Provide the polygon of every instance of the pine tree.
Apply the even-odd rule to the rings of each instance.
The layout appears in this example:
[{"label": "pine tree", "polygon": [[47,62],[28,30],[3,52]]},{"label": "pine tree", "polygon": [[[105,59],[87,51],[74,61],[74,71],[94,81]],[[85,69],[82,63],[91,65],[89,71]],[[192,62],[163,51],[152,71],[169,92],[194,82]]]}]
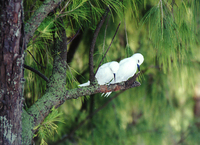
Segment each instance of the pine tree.
[{"label": "pine tree", "polygon": [[[59,0],[31,1],[24,1],[21,8],[22,2],[16,3],[9,1],[13,8],[19,8],[18,13],[9,17],[17,18],[10,23],[4,16],[11,11],[7,1],[3,0],[1,4],[1,20],[6,21],[1,26],[1,77],[0,98],[1,124],[1,144],[31,144],[31,142],[38,144],[141,144],[149,145],[156,144],[199,144],[199,96],[198,92],[199,66],[199,10],[200,6],[198,1],[174,0],[147,0],[108,0],[104,1],[74,0],[63,1]],[[108,98],[101,97],[102,87],[96,84],[94,75],[101,61],[105,63],[113,60],[118,61],[137,52],[142,53],[145,59],[139,74],[126,82],[118,84],[119,91],[115,92]],[[88,81],[94,82],[91,86],[78,88],[78,84]],[[116,90],[116,85],[105,86],[106,91]],[[12,26],[17,38],[13,42],[11,30],[8,26]],[[136,87],[131,88],[130,82],[134,81],[137,76]],[[13,113],[8,109],[15,109],[17,113]],[[9,41],[9,49],[4,45]],[[14,88],[18,91],[10,93]],[[12,84],[18,83],[13,89]],[[17,74],[21,77],[15,80]],[[7,35],[7,28],[11,32]],[[7,72],[12,72],[10,77]],[[13,50],[19,48],[19,52]],[[24,108],[22,103],[24,97]],[[25,68],[23,73],[22,66]]]}]

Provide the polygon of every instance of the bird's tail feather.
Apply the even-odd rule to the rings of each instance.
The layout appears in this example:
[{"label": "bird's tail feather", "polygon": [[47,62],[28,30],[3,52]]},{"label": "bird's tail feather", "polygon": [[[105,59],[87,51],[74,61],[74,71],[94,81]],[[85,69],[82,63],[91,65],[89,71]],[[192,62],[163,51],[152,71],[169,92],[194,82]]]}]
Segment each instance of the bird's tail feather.
[{"label": "bird's tail feather", "polygon": [[79,87],[88,86],[90,85],[90,81],[87,82],[79,85],[78,84]]}]

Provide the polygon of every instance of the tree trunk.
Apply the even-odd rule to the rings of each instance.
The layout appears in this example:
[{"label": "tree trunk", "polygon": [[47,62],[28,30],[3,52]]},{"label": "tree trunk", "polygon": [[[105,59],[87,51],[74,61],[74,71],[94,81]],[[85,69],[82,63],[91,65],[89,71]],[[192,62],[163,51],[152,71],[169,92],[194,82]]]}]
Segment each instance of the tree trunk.
[{"label": "tree trunk", "polygon": [[22,0],[1,0],[0,5],[0,9],[1,13],[0,18],[1,25],[0,34],[0,125],[1,123],[0,132],[0,144],[7,145],[21,145],[21,139],[22,125],[21,120],[22,111],[23,89],[23,85],[24,81],[23,76],[23,70],[22,66],[24,57],[23,54],[24,48],[23,44],[22,21],[23,15],[22,11],[23,9],[22,4]]}]

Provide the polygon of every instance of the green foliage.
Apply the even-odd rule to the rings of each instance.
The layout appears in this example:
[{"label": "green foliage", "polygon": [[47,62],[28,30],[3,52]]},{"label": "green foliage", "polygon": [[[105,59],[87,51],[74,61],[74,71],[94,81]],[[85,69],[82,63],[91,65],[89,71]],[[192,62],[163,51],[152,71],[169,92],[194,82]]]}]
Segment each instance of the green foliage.
[{"label": "green foliage", "polygon": [[75,88],[78,87],[79,83],[75,77],[73,76],[77,75],[81,75],[79,73],[68,65],[68,71],[66,73],[67,78],[66,79],[66,88],[69,89]]},{"label": "green foliage", "polygon": [[58,124],[57,126],[56,123],[56,122],[60,122],[64,123],[64,121],[60,116],[62,115],[61,111],[60,114],[57,109],[56,110],[54,106],[51,110],[52,112],[49,114],[48,115],[40,125],[35,127],[34,129],[39,131],[37,131],[37,134],[33,137],[39,136],[40,140],[41,138],[41,143],[39,144],[44,145],[46,145],[47,144],[45,140],[49,139],[54,140],[55,132],[57,133]]},{"label": "green foliage", "polygon": [[[177,63],[183,62],[183,59],[187,59],[186,54],[186,53],[191,51],[191,47],[189,44],[195,45],[194,28],[196,27],[195,23],[191,23],[191,21],[194,21],[195,15],[196,14],[187,12],[192,10],[190,9],[194,9],[194,2],[189,3],[186,7],[185,2],[184,2],[178,6],[176,5],[178,4],[169,3],[165,1],[160,1],[157,5],[153,6],[144,17],[144,22],[148,24],[149,34],[149,38],[155,50],[158,57],[159,63],[159,65],[163,67],[165,73],[167,71],[166,69],[172,70],[171,69],[172,64],[174,68],[175,67],[179,67]],[[186,14],[186,17],[181,17],[182,13]]]},{"label": "green foliage", "polygon": [[[41,144],[45,144],[50,139],[48,135],[53,135],[55,143],[71,133],[75,129],[74,134],[69,138],[63,141],[61,144],[132,144],[158,145],[165,144],[199,144],[199,130],[193,109],[196,102],[192,99],[196,92],[194,88],[198,88],[200,63],[199,38],[199,14],[200,6],[198,1],[174,0],[152,0],[148,1],[144,0],[131,0],[121,1],[109,0],[105,1],[89,0],[71,0],[62,2],[60,8],[46,18],[37,30],[34,36],[28,46],[28,50],[33,54],[37,61],[46,67],[46,69],[41,68],[27,52],[25,64],[29,65],[40,71],[49,77],[51,74],[54,53],[53,32],[55,32],[56,37],[60,37],[58,31],[59,27],[64,27],[66,31],[66,36],[72,36],[82,26],[83,32],[81,41],[75,53],[66,73],[66,89],[77,88],[78,82],[83,83],[89,80],[89,69],[88,65],[89,57],[89,50],[94,30],[109,3],[110,7],[110,19],[106,19],[97,38],[97,42],[95,46],[94,59],[95,71],[112,39],[118,25],[121,21],[121,25],[107,55],[103,62],[104,63],[115,60],[118,61],[131,55],[134,53],[139,52],[144,55],[144,62],[141,66],[141,76],[138,80],[141,84],[141,86],[127,90],[121,94],[107,105],[105,105],[110,98],[119,93],[114,91],[109,98],[100,97],[99,93],[91,97],[84,97],[74,100],[68,100],[60,107],[58,112],[45,118],[45,120],[38,128],[38,134],[41,138]],[[39,76],[27,70],[25,72],[26,81],[25,94],[28,106],[32,104],[45,93],[46,83]],[[34,3],[34,7],[30,10],[36,10],[42,3],[39,1],[35,2],[25,1],[25,10],[28,11]],[[54,123],[59,115],[64,120],[65,124],[61,123]],[[106,106],[91,117],[86,117],[104,105]],[[57,22],[57,17],[63,17],[64,25]],[[33,14],[27,11],[26,20]],[[86,122],[77,128],[82,121]],[[53,133],[57,130],[57,134]]]}]

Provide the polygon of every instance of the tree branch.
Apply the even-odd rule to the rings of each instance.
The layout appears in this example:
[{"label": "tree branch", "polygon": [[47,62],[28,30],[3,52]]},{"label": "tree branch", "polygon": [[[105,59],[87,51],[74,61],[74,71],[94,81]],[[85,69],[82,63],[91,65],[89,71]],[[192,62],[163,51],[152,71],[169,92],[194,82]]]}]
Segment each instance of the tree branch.
[{"label": "tree branch", "polygon": [[[67,38],[66,38],[64,30],[63,29],[63,33],[61,33],[62,37],[62,41],[58,41],[58,45],[55,46],[59,48],[54,48],[61,53],[57,53],[54,59],[54,61],[52,75],[49,82],[47,86],[46,93],[34,104],[27,110],[30,119],[30,123],[32,127],[31,131],[34,132],[33,127],[39,125],[50,112],[53,106],[58,107],[63,104],[66,100],[73,99],[75,99],[82,96],[95,94],[98,93],[103,93],[120,90],[125,90],[134,87],[140,86],[140,83],[135,81],[139,73],[134,75],[132,78],[125,82],[115,84],[105,85],[94,84],[92,85],[80,88],[70,89],[72,90],[66,90],[66,69],[67,71],[66,64],[66,57],[67,51],[66,46]],[[97,27],[95,31],[91,46],[90,57],[90,81],[93,80],[94,82],[93,61],[93,53],[96,40],[97,37],[100,29],[109,11],[108,7],[101,21]],[[26,136],[24,136],[23,139],[26,140]],[[22,127],[26,128],[26,124]],[[23,118],[23,124],[25,120]]]},{"label": "tree branch", "polygon": [[[45,117],[50,113],[52,107],[59,103],[60,99],[62,100],[62,98],[65,94],[66,90],[65,86],[66,84],[66,70],[67,70],[66,66],[67,62],[66,63],[67,57],[67,39],[65,30],[62,26],[58,33],[60,37],[56,39],[56,37],[54,42],[56,43],[55,48],[55,52],[57,52],[55,55],[54,59],[53,66],[52,74],[49,81],[47,85],[46,93],[34,104],[25,112],[23,112],[23,115],[27,117],[22,119],[23,129],[27,128],[31,129],[31,132],[34,133],[35,131],[33,128],[37,125],[42,122]],[[24,144],[30,144],[32,137],[28,137],[28,134],[23,134],[23,140]],[[58,19],[61,23],[63,23],[62,18]],[[29,121],[27,124],[27,119],[25,118],[29,118],[28,121]],[[27,116],[27,112],[28,113],[29,116]],[[58,39],[61,38],[62,40]],[[59,99],[56,98],[58,97]],[[35,113],[33,112],[36,111]]]},{"label": "tree branch", "polygon": [[38,75],[42,78],[47,82],[49,82],[49,79],[43,74],[39,71],[25,64],[23,64],[23,67],[29,70],[30,70]]},{"label": "tree branch", "polygon": [[67,62],[68,64],[71,63],[71,62],[78,47],[82,39],[83,34],[82,30],[78,33],[77,31],[78,36],[77,34],[77,38],[76,36],[70,44],[67,54]]},{"label": "tree branch", "polygon": [[100,66],[103,61],[103,60],[105,57],[110,48],[113,41],[116,35],[118,30],[121,23],[119,23],[115,33],[109,46],[102,59],[101,62],[100,62],[98,67],[95,73],[95,76]]},{"label": "tree branch", "polygon": [[[26,111],[29,115],[29,124],[25,123],[26,119],[23,119],[23,124],[24,124],[23,128],[26,128],[26,125],[30,125],[31,123],[32,129],[33,134],[35,132],[32,127],[39,125],[50,112],[53,106],[58,107],[63,104],[66,100],[73,99],[77,99],[78,97],[95,94],[98,93],[104,93],[113,91],[124,90],[134,87],[140,86],[140,83],[135,81],[139,74],[140,73],[136,74],[131,78],[128,81],[120,83],[107,85],[101,85],[101,86],[97,84],[84,87],[80,88],[70,89],[72,90],[66,90],[66,86],[65,88],[66,82],[66,62],[65,58],[63,61],[63,57],[59,56],[58,56],[54,58],[54,61],[53,72],[47,87],[46,93],[44,94],[42,98],[41,98]],[[26,136],[24,136],[22,141],[27,142],[31,142],[28,140],[26,141]],[[60,55],[64,55],[61,53],[57,54]]]},{"label": "tree branch", "polygon": [[102,27],[103,24],[108,14],[109,10],[109,5],[106,9],[105,13],[101,20],[97,26],[97,28],[95,30],[93,38],[90,49],[89,58],[89,63],[90,77],[90,82],[92,85],[93,81],[94,83],[95,77],[93,69],[93,57],[94,49],[97,37],[101,27]]},{"label": "tree branch", "polygon": [[103,54],[104,52],[105,42],[107,29],[109,20],[110,18],[110,14],[107,19],[107,23],[105,29],[104,37],[103,46]]},{"label": "tree branch", "polygon": [[32,57],[37,64],[43,68],[45,68],[45,69],[47,68],[43,66],[38,62],[37,61],[28,49],[27,51]]},{"label": "tree branch", "polygon": [[44,18],[55,8],[64,0],[45,0],[44,2],[35,12],[25,25],[25,46],[27,45],[30,39],[33,35],[36,30],[40,25]]},{"label": "tree branch", "polygon": [[110,98],[107,102],[100,107],[90,114],[83,120],[77,125],[75,127],[67,136],[67,134],[63,136],[61,140],[60,140],[55,143],[52,144],[58,144],[64,141],[69,138],[70,138],[74,135],[75,131],[79,129],[85,122],[96,114],[101,110],[107,106],[111,101],[117,97],[123,92],[126,90],[123,90],[121,91],[115,95],[115,96]]},{"label": "tree branch", "polygon": [[67,43],[67,45],[74,40],[79,33],[81,29],[81,26],[78,31]]},{"label": "tree branch", "polygon": [[[49,113],[52,107],[55,106],[56,108],[63,104],[66,100],[72,99],[76,99],[82,96],[90,95],[98,93],[101,93],[112,92],[120,90],[124,90],[135,87],[140,86],[140,83],[136,81],[135,81],[138,76],[141,73],[137,73],[139,74],[136,74],[131,78],[127,81],[125,82],[107,85],[97,85],[99,84],[87,86],[79,88],[72,89],[70,90],[66,90],[65,85],[60,84],[60,79],[58,80],[53,80],[57,82],[53,84],[51,84],[51,88],[47,89],[47,93],[33,105],[28,109],[29,116],[30,115],[34,117],[34,126],[36,126],[43,121],[44,117],[46,117]],[[42,113],[42,117],[41,115]]]}]

